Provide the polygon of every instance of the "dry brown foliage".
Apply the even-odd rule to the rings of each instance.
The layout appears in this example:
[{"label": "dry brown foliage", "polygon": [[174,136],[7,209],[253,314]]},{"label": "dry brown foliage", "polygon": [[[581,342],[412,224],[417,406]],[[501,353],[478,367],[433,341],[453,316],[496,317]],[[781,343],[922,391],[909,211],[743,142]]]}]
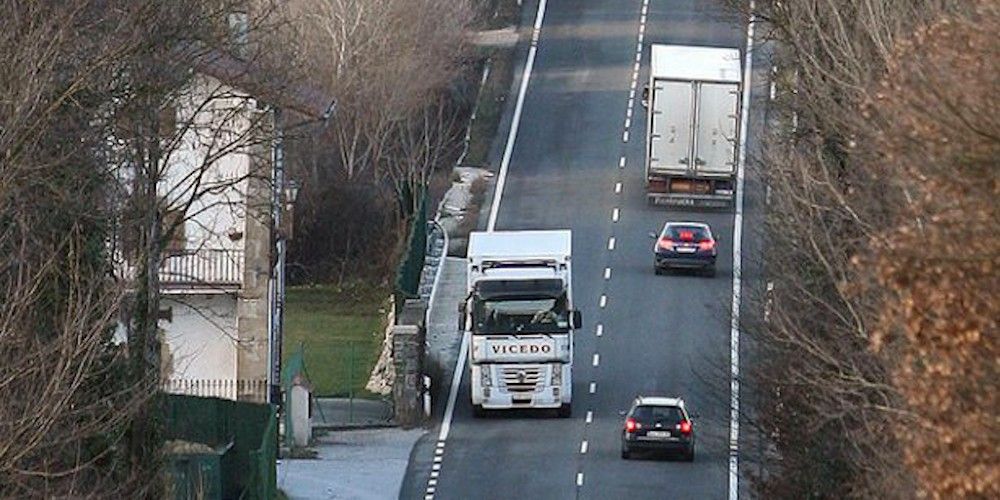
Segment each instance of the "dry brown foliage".
[{"label": "dry brown foliage", "polygon": [[868,0],[778,2],[759,0],[761,30],[777,42],[775,58],[781,69],[778,100],[770,106],[773,120],[759,163],[772,191],[766,226],[768,279],[774,283],[769,323],[749,329],[755,351],[748,373],[757,396],[753,412],[761,437],[771,448],[765,474],[758,478],[757,489],[761,496],[783,498],[911,498],[921,493],[942,497],[992,495],[997,471],[996,374],[996,193],[996,70],[995,9],[984,2],[921,1],[875,2]]},{"label": "dry brown foliage", "polygon": [[994,2],[979,2],[978,11],[970,17],[946,18],[917,33],[900,45],[867,111],[874,123],[872,142],[882,161],[871,167],[908,192],[912,201],[900,210],[898,224],[879,241],[875,264],[880,284],[890,289],[872,345],[878,350],[889,348],[899,356],[885,360],[892,369],[892,380],[904,398],[907,412],[894,426],[903,444],[906,463],[916,473],[921,494],[934,498],[1000,498],[1000,423],[997,416],[1000,349],[997,323],[1000,318],[1000,183],[997,176],[1000,165],[1000,51],[1000,9]]}]

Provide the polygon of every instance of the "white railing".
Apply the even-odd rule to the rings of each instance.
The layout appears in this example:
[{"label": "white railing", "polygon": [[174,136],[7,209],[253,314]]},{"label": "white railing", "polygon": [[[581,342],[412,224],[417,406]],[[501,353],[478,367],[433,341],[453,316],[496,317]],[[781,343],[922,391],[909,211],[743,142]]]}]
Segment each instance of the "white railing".
[{"label": "white railing", "polygon": [[266,380],[209,379],[168,379],[162,383],[161,389],[168,393],[204,397],[216,397],[225,399],[256,402],[265,402],[267,398],[268,385]]},{"label": "white railing", "polygon": [[[159,279],[161,286],[168,287],[184,286],[189,287],[208,286],[221,287],[238,287],[243,283],[244,260],[244,252],[240,250],[218,249],[199,249],[184,251],[164,256],[159,271]],[[122,268],[122,278],[129,280],[136,278],[136,265],[118,258]]]}]

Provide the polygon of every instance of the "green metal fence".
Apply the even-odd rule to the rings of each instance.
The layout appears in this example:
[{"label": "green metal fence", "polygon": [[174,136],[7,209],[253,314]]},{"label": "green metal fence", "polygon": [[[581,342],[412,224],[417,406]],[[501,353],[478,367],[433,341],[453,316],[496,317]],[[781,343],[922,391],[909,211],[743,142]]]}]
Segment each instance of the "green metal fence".
[{"label": "green metal fence", "polygon": [[[270,405],[212,398],[167,394],[165,398],[165,439],[202,444],[220,451],[221,497],[208,496],[207,498],[272,500],[276,497],[277,420],[274,406]],[[175,482],[191,481],[191,474],[178,473],[174,475]],[[191,491],[190,484],[179,484],[176,491]],[[177,459],[190,461],[191,457],[178,456]]]},{"label": "green metal fence", "polygon": [[395,286],[395,306],[397,314],[401,309],[404,301],[408,298],[418,297],[421,274],[425,263],[427,240],[427,204],[426,187],[418,195],[420,199],[419,208],[409,220],[409,232],[406,242],[405,253],[398,268]]}]

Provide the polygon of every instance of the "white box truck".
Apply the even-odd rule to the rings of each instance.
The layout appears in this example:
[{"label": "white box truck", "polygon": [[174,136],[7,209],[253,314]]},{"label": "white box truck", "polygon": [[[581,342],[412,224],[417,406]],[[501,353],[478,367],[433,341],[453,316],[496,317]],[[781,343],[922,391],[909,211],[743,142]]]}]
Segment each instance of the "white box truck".
[{"label": "white box truck", "polygon": [[646,173],[647,200],[652,204],[715,207],[730,207],[734,200],[741,98],[741,60],[740,49],[652,44],[651,48],[650,79],[643,91],[643,103],[647,109]]},{"label": "white box truck", "polygon": [[561,417],[571,417],[572,389],[573,334],[581,325],[581,314],[573,308],[571,262],[571,232],[567,230],[475,232],[470,234],[468,250],[468,295],[459,308],[460,331],[471,336],[469,352],[471,399],[475,415],[480,416],[487,410],[522,408],[557,409]]}]

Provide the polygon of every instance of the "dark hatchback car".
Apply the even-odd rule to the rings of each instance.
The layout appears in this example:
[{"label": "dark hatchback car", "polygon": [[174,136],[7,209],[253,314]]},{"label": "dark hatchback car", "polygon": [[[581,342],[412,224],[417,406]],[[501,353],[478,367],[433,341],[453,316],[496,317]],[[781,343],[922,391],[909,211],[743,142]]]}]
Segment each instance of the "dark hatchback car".
[{"label": "dark hatchback car", "polygon": [[622,431],[621,444],[621,457],[628,460],[634,452],[649,451],[680,453],[686,461],[693,461],[695,454],[695,436],[693,422],[685,407],[683,399],[677,398],[654,397],[637,397],[627,414]]},{"label": "dark hatchback car", "polygon": [[694,222],[667,222],[657,238],[657,242],[654,246],[654,269],[657,274],[662,274],[665,270],[673,268],[696,269],[709,276],[715,276],[715,265],[717,257],[717,240],[713,235],[711,229],[707,224]]}]

